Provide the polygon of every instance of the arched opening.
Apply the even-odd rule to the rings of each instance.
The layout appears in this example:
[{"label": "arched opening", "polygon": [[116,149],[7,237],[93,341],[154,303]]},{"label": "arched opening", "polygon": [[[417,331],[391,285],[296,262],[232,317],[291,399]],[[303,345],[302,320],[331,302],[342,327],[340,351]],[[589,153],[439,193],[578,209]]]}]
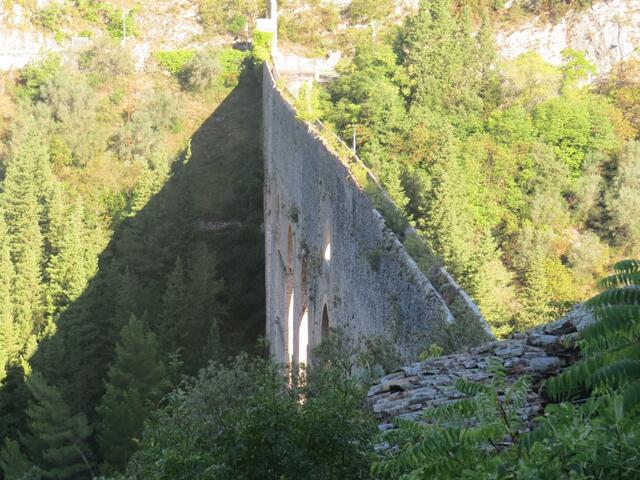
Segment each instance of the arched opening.
[{"label": "arched opening", "polygon": [[286,355],[285,333],[280,318],[276,318],[275,327],[274,352],[273,351],[274,356],[278,362],[284,362]]},{"label": "arched opening", "polygon": [[307,364],[308,360],[308,351],[307,353],[309,334],[308,309],[305,309],[300,323],[298,335],[299,346],[298,357],[298,362],[300,365]]},{"label": "arched opening", "polygon": [[290,294],[289,304],[287,318],[287,359],[290,364],[293,363],[294,345],[294,293],[293,290]]},{"label": "arched opening", "polygon": [[276,200],[277,204],[276,205],[276,212],[277,218],[279,221],[281,210],[281,194],[282,193],[278,192]]},{"label": "arched opening", "polygon": [[321,324],[321,340],[323,340],[328,337],[330,330],[329,318],[328,311],[326,303],[323,308]]},{"label": "arched opening", "polygon": [[327,263],[331,260],[331,232],[328,223],[325,227],[323,239],[324,245],[324,249],[323,253],[324,259]]},{"label": "arched opening", "polygon": [[308,279],[308,266],[307,255],[302,256],[301,265],[301,283],[303,287],[307,285]]},{"label": "arched opening", "polygon": [[286,267],[287,269],[287,273],[289,274],[293,273],[293,259],[294,255],[293,248],[293,235],[291,226],[290,224],[288,228],[287,241],[287,263]]}]

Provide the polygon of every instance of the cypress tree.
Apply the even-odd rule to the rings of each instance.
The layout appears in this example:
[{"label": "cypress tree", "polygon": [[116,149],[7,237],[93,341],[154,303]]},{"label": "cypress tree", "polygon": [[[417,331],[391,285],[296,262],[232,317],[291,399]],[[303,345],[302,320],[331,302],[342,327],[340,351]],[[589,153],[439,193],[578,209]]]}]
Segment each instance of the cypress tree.
[{"label": "cypress tree", "polygon": [[44,478],[60,480],[87,478],[91,472],[90,462],[91,456],[87,441],[92,431],[83,415],[74,415],[56,387],[48,384],[40,374],[34,372],[27,381],[27,387],[32,396],[27,409],[28,424],[29,434],[24,437],[23,442],[29,452],[31,459],[39,468]]},{"label": "cypress tree", "polygon": [[98,441],[106,464],[113,468],[123,469],[129,457],[133,452],[141,434],[145,418],[157,405],[169,386],[165,367],[159,356],[155,334],[146,332],[143,322],[132,315],[128,323],[121,331],[121,342],[117,345],[115,360],[108,372],[106,384],[106,391],[97,410],[100,418]]}]

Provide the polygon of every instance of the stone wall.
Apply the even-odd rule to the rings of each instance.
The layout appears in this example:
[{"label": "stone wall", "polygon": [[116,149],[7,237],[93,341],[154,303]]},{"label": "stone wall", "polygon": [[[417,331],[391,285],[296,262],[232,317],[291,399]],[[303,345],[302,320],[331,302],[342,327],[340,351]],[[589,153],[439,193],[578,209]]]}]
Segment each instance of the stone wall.
[{"label": "stone wall", "polygon": [[547,378],[556,375],[579,358],[578,340],[580,332],[594,321],[593,314],[579,306],[568,315],[554,322],[537,327],[527,332],[514,335],[507,339],[489,342],[468,352],[436,358],[408,365],[374,382],[368,393],[368,403],[378,420],[381,430],[393,429],[396,418],[421,422],[426,421],[421,412],[431,408],[453,403],[467,397],[454,386],[459,378],[489,384],[492,378],[487,369],[488,357],[499,357],[506,369],[506,385],[511,386],[521,375],[529,375],[532,381],[524,406],[519,412],[526,426],[530,426],[533,419],[542,414],[546,401],[541,392],[541,383]]},{"label": "stone wall", "polygon": [[350,171],[323,141],[313,127],[297,119],[295,111],[278,89],[270,69],[265,66],[263,84],[265,182],[264,189],[267,309],[267,335],[276,359],[281,362],[307,362],[310,349],[318,344],[329,328],[341,327],[350,337],[381,336],[393,340],[407,357],[413,357],[454,320],[442,298],[409,255],[366,196],[358,187]]}]

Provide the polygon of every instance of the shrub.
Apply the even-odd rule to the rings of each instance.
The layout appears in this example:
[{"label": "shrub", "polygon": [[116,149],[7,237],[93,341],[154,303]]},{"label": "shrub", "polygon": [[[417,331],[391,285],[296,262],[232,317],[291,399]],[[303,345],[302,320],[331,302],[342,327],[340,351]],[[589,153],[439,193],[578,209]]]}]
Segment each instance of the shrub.
[{"label": "shrub", "polygon": [[201,23],[206,31],[214,33],[230,33],[233,35],[241,35],[245,30],[247,26],[253,25],[256,18],[263,13],[264,7],[264,2],[257,0],[197,0],[198,11]]},{"label": "shrub", "polygon": [[271,47],[273,39],[273,34],[269,32],[254,31],[253,35],[252,46],[252,54],[256,63],[260,63],[265,61],[269,59],[271,54]]},{"label": "shrub", "polygon": [[241,74],[248,59],[248,53],[246,52],[230,48],[225,48],[219,52],[218,59],[221,69],[221,78],[222,84],[226,87],[230,87],[236,84]]},{"label": "shrub", "polygon": [[132,115],[130,121],[123,124],[116,135],[111,139],[111,148],[121,160],[132,161],[140,158],[149,159],[158,147],[158,141],[162,135],[172,131],[178,131],[181,126],[184,113],[178,101],[168,91],[158,90],[149,93],[143,98],[139,107]]},{"label": "shrub", "polygon": [[18,96],[22,98],[27,98],[33,101],[39,99],[42,87],[47,81],[53,77],[60,71],[62,63],[61,57],[57,55],[50,55],[45,60],[26,66],[21,73],[19,79],[19,85]]},{"label": "shrub", "polygon": [[97,98],[94,92],[82,76],[65,69],[60,71],[54,76],[47,80],[40,88],[40,101],[49,108],[45,109],[42,104],[37,111],[42,117],[39,121],[52,120],[59,136],[72,151],[75,164],[83,165],[96,156],[97,151],[102,151],[106,138],[106,129],[99,127],[97,120]]},{"label": "shrub", "polygon": [[640,219],[636,213],[640,207],[640,142],[633,141],[626,144],[622,152],[619,156],[616,174],[613,180],[613,187],[606,197],[606,205],[611,218],[610,227],[618,241],[622,240],[629,248],[632,253],[640,250]]},{"label": "shrub", "polygon": [[322,115],[322,105],[321,90],[317,85],[306,83],[301,87],[294,105],[299,119],[312,123],[319,119]]},{"label": "shrub", "polygon": [[130,52],[113,39],[106,36],[102,36],[91,47],[81,54],[79,62],[80,68],[98,74],[98,79],[102,82],[111,77],[130,74],[134,68],[134,60]]},{"label": "shrub", "polygon": [[217,79],[221,71],[220,63],[216,51],[210,48],[205,48],[197,53],[191,61],[184,66],[181,76],[183,84],[188,90],[195,91],[203,91],[213,86]]},{"label": "shrub", "polygon": [[297,374],[292,372],[295,387],[289,386],[289,375],[273,362],[239,356],[228,367],[212,364],[201,371],[197,379],[188,381],[179,389],[170,395],[166,406],[160,410],[147,422],[140,450],[129,465],[128,479],[209,479],[312,478],[316,479],[345,478],[354,479],[367,478],[375,428],[371,418],[362,408],[360,389],[339,370],[328,368]]},{"label": "shrub", "polygon": [[67,15],[64,5],[57,2],[53,2],[36,11],[32,17],[32,21],[37,25],[39,25],[53,32],[58,32],[61,27],[63,26],[64,20]]},{"label": "shrub", "polygon": [[122,10],[105,2],[100,2],[100,9],[106,25],[106,29],[114,39],[123,39],[124,32],[126,32],[127,37],[133,37],[138,35],[138,32],[135,20],[136,10],[134,9],[130,10],[126,15],[124,19],[124,30],[123,26]]},{"label": "shrub", "polygon": [[231,19],[227,27],[230,33],[234,35],[239,35],[243,33],[246,29],[248,25],[248,22],[246,17],[242,15],[236,14]]},{"label": "shrub", "polygon": [[189,49],[176,49],[178,50],[166,51],[160,51],[153,54],[154,59],[166,70],[170,73],[175,76],[179,75],[187,64],[192,61],[196,54],[195,50]]}]

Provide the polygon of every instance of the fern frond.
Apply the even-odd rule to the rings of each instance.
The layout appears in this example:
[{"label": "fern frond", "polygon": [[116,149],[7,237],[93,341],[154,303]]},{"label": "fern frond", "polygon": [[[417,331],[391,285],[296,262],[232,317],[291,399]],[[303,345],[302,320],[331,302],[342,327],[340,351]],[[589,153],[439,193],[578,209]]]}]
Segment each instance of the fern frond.
[{"label": "fern frond", "polygon": [[505,432],[501,424],[494,422],[493,423],[484,425],[461,429],[458,433],[458,440],[461,445],[475,445],[485,443],[492,439],[503,436]]},{"label": "fern frond", "polygon": [[532,431],[524,433],[520,438],[518,445],[519,451],[529,451],[535,443],[544,441],[552,436],[552,430],[547,423],[542,423],[542,424],[533,429]]},{"label": "fern frond", "polygon": [[477,406],[474,398],[465,398],[443,405],[422,411],[421,415],[427,420],[431,420],[440,422],[444,422],[452,420],[460,421],[462,419],[467,419],[473,416],[476,412]]},{"label": "fern frond", "polygon": [[613,268],[616,273],[631,273],[640,272],[640,260],[636,259],[626,259],[618,262],[614,264]]},{"label": "fern frond", "polygon": [[620,273],[607,277],[603,279],[598,283],[601,288],[624,288],[630,286],[635,286],[640,285],[640,272],[636,271],[634,272],[630,272]]},{"label": "fern frond", "polygon": [[543,388],[545,392],[552,400],[559,401],[569,400],[585,390],[593,374],[605,365],[605,359],[603,355],[597,357],[589,358],[581,361],[571,367],[558,375],[549,379],[544,383]]},{"label": "fern frond", "polygon": [[584,344],[583,348],[590,351],[595,351],[609,348],[608,339],[618,332],[625,333],[634,327],[640,324],[640,307],[633,305],[609,305],[600,307],[596,311],[598,321],[585,329],[582,334]]},{"label": "fern frond", "polygon": [[640,344],[634,341],[627,342],[616,348],[595,356],[589,357],[575,364],[557,376],[547,380],[543,386],[544,390],[550,398],[558,401],[570,399],[580,392],[594,388],[594,375],[605,366],[621,360],[640,360]]},{"label": "fern frond", "polygon": [[632,340],[618,346],[617,348],[609,350],[606,354],[606,358],[609,363],[620,360],[625,359],[635,359],[640,360],[640,344],[634,338]]},{"label": "fern frond", "polygon": [[613,287],[606,290],[595,296],[586,302],[587,307],[594,309],[604,306],[615,305],[640,305],[640,286],[636,285],[632,285],[624,288],[619,288]]},{"label": "fern frond", "polygon": [[524,403],[526,399],[530,389],[532,382],[532,378],[528,375],[523,375],[517,379],[514,383],[507,391],[505,397],[505,402],[513,404],[515,408],[520,408]]},{"label": "fern frond", "polygon": [[455,386],[458,391],[467,395],[472,396],[481,393],[487,393],[490,391],[490,387],[481,383],[461,378],[456,380]]},{"label": "fern frond", "polygon": [[640,360],[624,359],[614,362],[601,368],[594,373],[590,383],[595,388],[602,389],[606,388],[615,389],[632,382],[636,380],[640,380]]},{"label": "fern frond", "polygon": [[624,410],[627,415],[633,414],[637,412],[640,405],[640,380],[636,380],[630,383],[623,388],[621,393],[622,393],[623,400]]},{"label": "fern frond", "polygon": [[504,367],[503,360],[499,357],[494,356],[487,359],[487,371],[493,378],[492,385],[502,388],[504,385],[506,377],[506,368]]}]

